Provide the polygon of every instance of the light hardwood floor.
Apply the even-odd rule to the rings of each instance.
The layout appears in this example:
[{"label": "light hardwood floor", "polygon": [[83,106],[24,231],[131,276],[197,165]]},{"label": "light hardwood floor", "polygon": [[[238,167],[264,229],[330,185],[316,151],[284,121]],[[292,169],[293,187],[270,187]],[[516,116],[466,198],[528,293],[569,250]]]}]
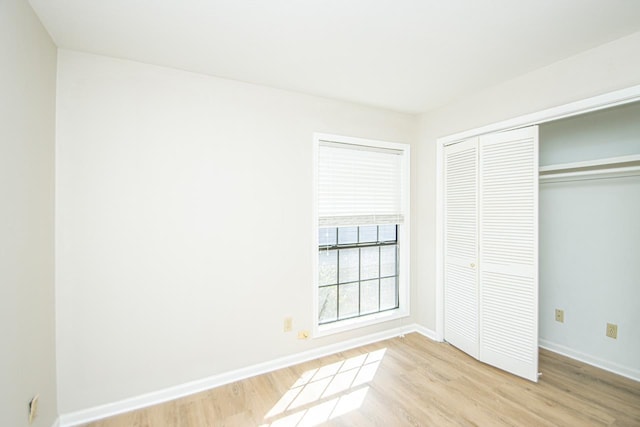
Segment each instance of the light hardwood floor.
[{"label": "light hardwood floor", "polygon": [[544,350],[540,350],[540,370],[544,373],[537,385],[478,362],[450,345],[431,341],[417,334],[410,334],[405,337],[387,340],[234,383],[174,401],[99,421],[88,425],[92,427],[171,426],[187,427],[212,426],[386,426],[640,426],[640,383],[607,372]]}]

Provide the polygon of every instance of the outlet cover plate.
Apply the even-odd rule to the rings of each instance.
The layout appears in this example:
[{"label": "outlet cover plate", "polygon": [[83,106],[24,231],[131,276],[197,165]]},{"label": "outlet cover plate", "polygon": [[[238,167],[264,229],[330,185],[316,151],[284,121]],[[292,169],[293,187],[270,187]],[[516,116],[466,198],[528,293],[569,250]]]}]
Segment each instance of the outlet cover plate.
[{"label": "outlet cover plate", "polygon": [[287,317],[284,319],[284,323],[283,328],[284,332],[291,332],[293,328],[292,319],[292,317]]},{"label": "outlet cover plate", "polygon": [[617,324],[607,323],[606,336],[615,339],[617,339]]},{"label": "outlet cover plate", "polygon": [[28,418],[29,424],[32,424],[34,420],[37,415],[38,411],[39,396],[37,393],[29,402],[29,407]]}]

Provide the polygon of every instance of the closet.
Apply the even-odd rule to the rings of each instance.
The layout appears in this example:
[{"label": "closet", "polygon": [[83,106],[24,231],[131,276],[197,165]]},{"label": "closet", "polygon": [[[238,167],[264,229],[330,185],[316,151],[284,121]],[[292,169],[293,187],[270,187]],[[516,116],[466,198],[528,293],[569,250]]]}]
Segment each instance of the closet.
[{"label": "closet", "polygon": [[[640,103],[633,103],[551,122],[540,125],[539,252],[539,330],[540,346],[553,350],[640,380],[640,250]],[[617,325],[617,338],[606,337],[607,323]],[[555,308],[564,311],[564,321],[555,321]]]},{"label": "closet", "polygon": [[446,146],[444,150],[444,223],[445,339],[477,359],[533,381],[537,381],[538,347],[537,215],[538,189],[538,126],[480,136]]},{"label": "closet", "polygon": [[[640,378],[640,284],[640,102],[554,120],[542,120],[542,124],[459,139],[443,137],[441,195],[443,336],[445,340],[479,360],[533,381],[538,381],[538,345],[636,379]],[[621,332],[615,340],[604,335],[607,322],[618,324]],[[555,321],[554,309],[565,310],[564,322]],[[558,112],[540,112],[540,118]]]}]

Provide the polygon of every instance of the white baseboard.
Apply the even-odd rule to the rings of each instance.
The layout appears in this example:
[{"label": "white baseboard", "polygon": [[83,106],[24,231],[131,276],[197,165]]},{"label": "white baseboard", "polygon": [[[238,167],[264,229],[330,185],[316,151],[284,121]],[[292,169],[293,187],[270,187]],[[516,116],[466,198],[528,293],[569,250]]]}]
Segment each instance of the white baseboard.
[{"label": "white baseboard", "polygon": [[640,382],[640,372],[639,370],[624,366],[586,354],[581,352],[547,340],[539,339],[539,345],[540,347],[548,350],[588,364],[608,371],[628,378]]},{"label": "white baseboard", "polygon": [[71,427],[108,417],[176,399],[230,383],[255,376],[354,348],[413,332],[417,332],[433,340],[438,341],[434,332],[422,326],[414,324],[404,326],[306,351],[266,362],[182,384],[115,402],[61,415],[55,427]]},{"label": "white baseboard", "polygon": [[412,326],[414,326],[415,330],[411,332],[415,332],[419,333],[427,338],[437,342],[443,342],[442,338],[438,337],[438,334],[434,331],[423,326],[416,324]]},{"label": "white baseboard", "polygon": [[56,419],[52,425],[52,427],[60,427],[60,419],[59,417],[57,418]]}]

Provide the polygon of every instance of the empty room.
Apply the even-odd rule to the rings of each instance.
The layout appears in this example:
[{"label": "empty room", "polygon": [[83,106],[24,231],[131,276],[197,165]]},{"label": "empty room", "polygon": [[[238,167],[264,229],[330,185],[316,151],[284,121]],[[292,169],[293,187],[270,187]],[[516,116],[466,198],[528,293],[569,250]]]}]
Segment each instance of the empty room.
[{"label": "empty room", "polygon": [[640,426],[640,2],[635,0],[180,0],[0,0],[0,427],[388,426]]}]

